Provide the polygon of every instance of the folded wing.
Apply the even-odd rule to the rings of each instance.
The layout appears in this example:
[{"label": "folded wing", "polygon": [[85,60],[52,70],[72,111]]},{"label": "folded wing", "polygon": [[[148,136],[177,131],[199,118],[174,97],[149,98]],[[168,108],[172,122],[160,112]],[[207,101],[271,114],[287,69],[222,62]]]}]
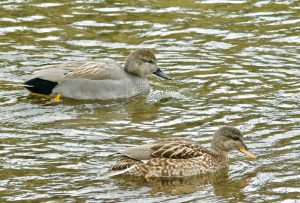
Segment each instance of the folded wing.
[{"label": "folded wing", "polygon": [[120,153],[131,158],[138,160],[148,160],[154,158],[158,158],[181,159],[187,159],[195,157],[201,156],[206,153],[209,153],[209,151],[201,146],[201,145],[191,140],[189,140],[184,138],[180,138],[176,139],[172,138],[150,144],[142,145],[135,147],[133,147],[120,151]]},{"label": "folded wing", "polygon": [[66,63],[55,65],[46,66],[42,69],[35,72],[33,77],[41,79],[59,83],[65,80],[70,79],[79,79],[102,80],[116,80],[120,78],[124,73],[121,66],[115,61],[111,59],[102,59],[100,60],[88,61],[74,62]]}]

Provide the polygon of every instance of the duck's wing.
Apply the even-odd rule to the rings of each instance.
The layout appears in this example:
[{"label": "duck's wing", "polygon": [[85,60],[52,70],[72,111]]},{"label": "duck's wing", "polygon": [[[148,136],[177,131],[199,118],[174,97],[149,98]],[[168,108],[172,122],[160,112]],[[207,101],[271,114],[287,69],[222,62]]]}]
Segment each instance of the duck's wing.
[{"label": "duck's wing", "polygon": [[201,156],[209,153],[209,151],[199,144],[195,143],[182,143],[170,142],[172,143],[162,144],[157,144],[152,146],[151,149],[152,152],[151,155],[154,158],[161,158],[180,159],[187,159]]},{"label": "duck's wing", "polygon": [[113,165],[111,169],[114,170],[124,170],[136,164],[141,162],[141,161],[125,156],[123,157],[120,159],[119,159],[117,163]]},{"label": "duck's wing", "polygon": [[76,62],[72,62],[55,65],[46,66],[39,70],[35,72],[33,77],[42,79],[54,82],[61,82],[68,79],[80,79],[103,80],[116,80],[124,75],[124,71],[120,65],[115,61],[111,59],[102,59],[100,60],[86,61]]},{"label": "duck's wing", "polygon": [[151,144],[141,145],[136,147],[132,147],[121,151],[118,153],[120,153],[131,158],[138,160],[148,160],[154,158],[159,158],[182,159],[186,159],[201,156],[205,154],[209,154],[210,152],[202,146],[199,144],[193,141],[186,139],[176,139],[172,138],[169,140],[164,140],[156,142]]}]

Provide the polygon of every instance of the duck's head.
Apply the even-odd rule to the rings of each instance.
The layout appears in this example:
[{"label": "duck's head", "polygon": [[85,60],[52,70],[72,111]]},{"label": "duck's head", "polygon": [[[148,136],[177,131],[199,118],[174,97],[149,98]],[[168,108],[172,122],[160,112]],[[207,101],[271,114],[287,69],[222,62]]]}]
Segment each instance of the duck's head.
[{"label": "duck's head", "polygon": [[216,151],[223,151],[227,152],[231,150],[238,150],[243,153],[247,155],[250,158],[254,159],[256,158],[253,154],[249,152],[247,147],[243,141],[241,132],[236,128],[227,126],[223,127],[222,127],[215,132],[212,141],[212,148]]},{"label": "duck's head", "polygon": [[141,76],[143,77],[149,74],[154,74],[165,79],[171,80],[171,77],[163,73],[161,69],[157,66],[156,59],[155,55],[150,50],[146,49],[138,49],[134,51],[133,51],[127,58],[125,65],[125,71],[132,74]]}]

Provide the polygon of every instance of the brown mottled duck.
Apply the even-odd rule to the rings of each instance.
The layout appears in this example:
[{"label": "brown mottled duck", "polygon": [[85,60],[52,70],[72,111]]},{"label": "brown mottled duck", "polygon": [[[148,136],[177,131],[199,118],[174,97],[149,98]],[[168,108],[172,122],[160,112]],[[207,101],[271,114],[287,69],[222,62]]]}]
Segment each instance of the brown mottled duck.
[{"label": "brown mottled duck", "polygon": [[237,128],[225,126],[216,131],[213,136],[210,149],[205,148],[196,142],[185,138],[174,138],[161,140],[156,142],[126,149],[118,152],[123,155],[120,160],[111,168],[119,174],[130,174],[147,178],[156,177],[184,177],[212,173],[216,172],[224,168],[227,168],[229,164],[228,152],[231,150],[238,150],[246,155],[250,158],[255,159],[256,157],[248,151],[248,149],[242,139],[242,134]]}]

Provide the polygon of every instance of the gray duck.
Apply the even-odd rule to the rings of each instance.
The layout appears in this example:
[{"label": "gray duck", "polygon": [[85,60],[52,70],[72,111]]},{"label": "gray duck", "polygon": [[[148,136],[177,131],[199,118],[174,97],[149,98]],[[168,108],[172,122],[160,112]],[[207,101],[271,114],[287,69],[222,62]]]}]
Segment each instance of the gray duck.
[{"label": "gray duck", "polygon": [[157,66],[157,61],[153,52],[147,49],[137,49],[130,54],[127,58],[123,68],[119,63],[112,59],[102,59],[85,61],[71,62],[54,65],[44,66],[39,70],[34,72],[32,78],[24,83],[25,87],[32,92],[35,93],[47,95],[54,95],[59,102],[61,96],[69,98],[80,99],[100,99],[104,100],[108,99],[127,98],[146,92],[150,90],[150,86],[146,76],[150,74],[154,74],[160,77],[170,80],[171,78],[167,75],[163,73],[161,69]]}]

